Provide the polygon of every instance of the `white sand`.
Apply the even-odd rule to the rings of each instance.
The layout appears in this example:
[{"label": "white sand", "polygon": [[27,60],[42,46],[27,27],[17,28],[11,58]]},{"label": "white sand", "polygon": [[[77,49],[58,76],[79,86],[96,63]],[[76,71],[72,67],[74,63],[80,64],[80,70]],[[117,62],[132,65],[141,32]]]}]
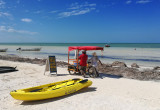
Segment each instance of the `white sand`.
[{"label": "white sand", "polygon": [[19,71],[8,73],[0,73],[0,82],[1,86],[0,91],[0,110],[160,110],[160,82],[150,81],[141,81],[122,78],[107,77],[107,75],[102,75],[103,78],[95,78],[97,79],[88,78],[93,81],[92,86],[70,95],[46,100],[30,102],[25,102],[13,99],[10,95],[10,91],[34,86],[60,81],[75,78],[83,78],[80,76],[73,76],[69,75],[66,68],[58,68],[58,76],[50,76],[48,71],[44,76],[44,70],[45,66],[41,66],[33,64],[5,61],[0,60],[0,66],[16,66]]}]

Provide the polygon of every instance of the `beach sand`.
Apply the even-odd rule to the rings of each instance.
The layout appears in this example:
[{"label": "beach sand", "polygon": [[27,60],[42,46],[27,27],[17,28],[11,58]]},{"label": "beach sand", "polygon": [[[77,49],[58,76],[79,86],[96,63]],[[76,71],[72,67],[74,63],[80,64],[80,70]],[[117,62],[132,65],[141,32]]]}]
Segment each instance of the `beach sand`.
[{"label": "beach sand", "polygon": [[48,71],[44,76],[45,66],[39,66],[41,65],[27,63],[15,62],[0,60],[0,66],[10,66],[17,67],[18,71],[14,72],[6,73],[0,73],[0,82],[1,86],[0,91],[0,110],[160,110],[160,81],[142,81],[123,78],[107,75],[103,74],[100,78],[87,78],[93,82],[92,86],[88,88],[83,89],[75,93],[65,96],[57,98],[31,102],[25,102],[13,99],[10,95],[10,91],[20,89],[41,85],[69,79],[76,78],[83,78],[82,76],[70,75],[68,73],[67,68],[57,68],[58,72],[58,76],[54,75],[51,76]]}]

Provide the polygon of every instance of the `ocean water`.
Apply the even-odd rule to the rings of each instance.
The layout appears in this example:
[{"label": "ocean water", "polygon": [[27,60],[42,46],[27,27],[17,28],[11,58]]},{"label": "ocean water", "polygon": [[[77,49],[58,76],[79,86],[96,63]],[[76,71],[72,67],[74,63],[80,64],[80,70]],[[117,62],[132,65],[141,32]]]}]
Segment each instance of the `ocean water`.
[{"label": "ocean water", "polygon": [[[93,52],[96,52],[100,59],[103,63],[111,63],[115,61],[120,61],[124,62],[129,65],[133,64],[131,63],[136,63],[141,66],[152,66],[150,67],[156,66],[160,66],[160,43],[154,44],[145,43],[140,44],[128,43],[115,43],[109,44],[112,46],[108,48],[103,46],[106,44],[102,43],[1,43],[0,45],[0,49],[8,48],[8,51],[6,52],[0,52],[0,55],[17,55],[21,57],[40,58],[46,58],[50,55],[55,55],[57,60],[67,61],[68,59],[68,47],[71,46],[97,46],[104,47],[103,56],[101,56],[101,51],[87,51],[89,58],[91,57]],[[15,50],[20,47],[26,49],[41,47],[42,48],[40,52],[20,52]],[[74,58],[74,51],[73,51],[71,52],[70,53],[70,58]]]},{"label": "ocean water", "polygon": [[[5,46],[3,45],[8,46],[20,46],[18,47],[25,46],[98,46],[102,47],[107,43],[0,43],[0,46]],[[111,43],[108,45],[111,45],[111,47],[116,47],[131,48],[160,48],[160,43]]]}]

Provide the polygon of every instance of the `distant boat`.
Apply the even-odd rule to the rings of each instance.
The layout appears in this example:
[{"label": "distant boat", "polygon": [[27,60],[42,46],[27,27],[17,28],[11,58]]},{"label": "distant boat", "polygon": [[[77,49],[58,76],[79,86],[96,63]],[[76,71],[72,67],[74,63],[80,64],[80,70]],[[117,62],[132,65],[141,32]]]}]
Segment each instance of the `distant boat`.
[{"label": "distant boat", "polygon": [[41,49],[42,48],[38,48],[26,49],[19,48],[16,50],[21,51],[40,51]]},{"label": "distant boat", "polygon": [[7,48],[5,49],[0,49],[0,52],[5,52],[9,49]]},{"label": "distant boat", "polygon": [[109,44],[105,44],[105,47],[110,47],[110,45]]}]

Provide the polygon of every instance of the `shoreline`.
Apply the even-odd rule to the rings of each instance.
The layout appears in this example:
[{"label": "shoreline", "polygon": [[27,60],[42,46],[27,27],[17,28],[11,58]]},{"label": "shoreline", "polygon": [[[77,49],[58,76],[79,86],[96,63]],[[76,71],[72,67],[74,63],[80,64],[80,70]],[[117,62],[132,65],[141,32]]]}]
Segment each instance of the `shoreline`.
[{"label": "shoreline", "polygon": [[[116,61],[110,64],[106,63],[108,64],[99,65],[101,64],[98,65],[98,70],[100,74],[117,75],[115,76],[127,78],[130,79],[147,80],[160,80],[160,67],[158,66],[151,68],[153,67],[146,67],[138,66],[137,64],[133,65],[126,65],[124,62]],[[25,57],[13,56],[12,55],[8,56],[4,56],[0,55],[0,60],[4,60],[8,61],[19,62],[35,64],[41,65],[42,66],[46,64],[46,59],[33,58],[35,59]],[[68,67],[68,63],[64,61],[56,61],[57,68],[58,67],[63,67],[67,68]]]},{"label": "shoreline", "polygon": [[[135,51],[135,47],[130,47],[126,48],[122,47],[117,47],[111,46],[113,47],[107,48],[104,47],[103,55],[103,59],[101,56],[101,52],[100,51],[96,51],[96,52],[100,59],[102,61],[105,63],[111,63],[114,61],[120,61],[124,62],[128,65],[131,65],[132,63],[133,62],[138,64],[142,66],[147,66],[152,67],[160,65],[159,48],[137,48]],[[12,46],[8,45],[9,46],[1,45],[0,47],[3,48],[8,48],[8,51],[3,53],[1,52],[0,54],[3,55],[16,55],[22,57],[39,58],[45,59],[46,58],[50,55],[52,55],[56,56],[56,59],[65,61],[69,61],[67,60],[68,50],[68,45],[62,46],[61,44],[52,46],[48,46],[47,44],[44,46],[35,46],[34,44],[29,46],[20,45],[16,45]],[[40,48],[40,47],[42,48],[41,51],[37,52],[20,52],[16,51],[17,48],[21,48],[20,47],[25,49]],[[88,51],[87,53],[90,58],[91,56],[94,51]],[[74,52],[71,52],[71,56],[74,56]],[[74,44],[77,45],[79,44]]]}]

